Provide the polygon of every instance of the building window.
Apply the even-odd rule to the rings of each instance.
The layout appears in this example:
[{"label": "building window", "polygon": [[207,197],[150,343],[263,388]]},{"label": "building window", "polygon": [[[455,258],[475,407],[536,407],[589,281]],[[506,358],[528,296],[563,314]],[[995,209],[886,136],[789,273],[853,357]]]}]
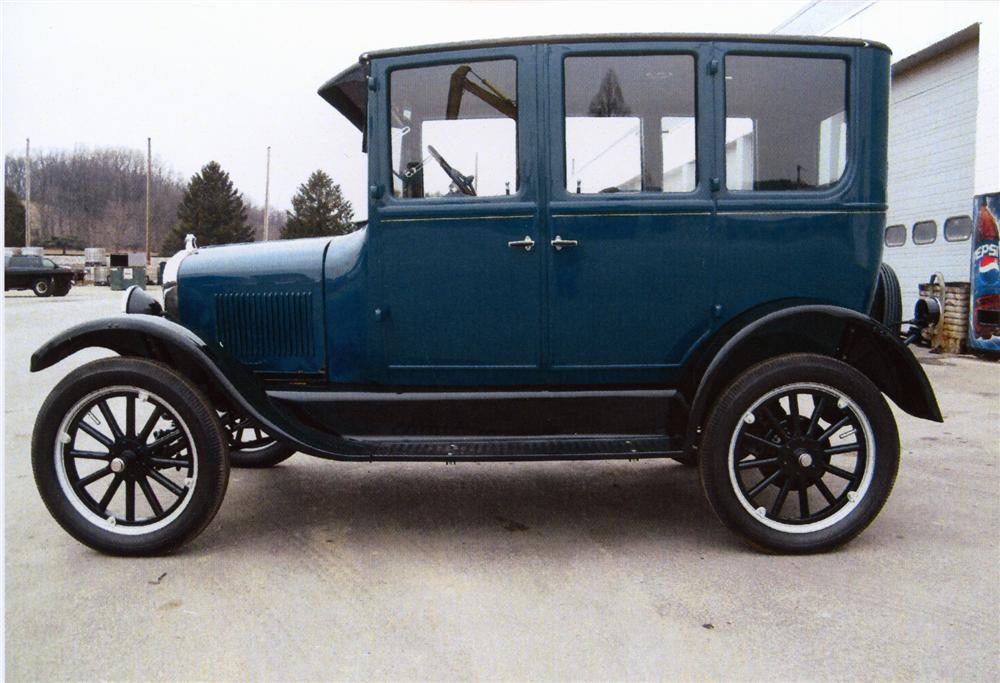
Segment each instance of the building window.
[{"label": "building window", "polygon": [[481,196],[498,196],[516,192],[518,184],[517,159],[517,142],[516,61],[508,59],[432,66],[394,70],[390,75],[391,154],[393,196],[406,198]]},{"label": "building window", "polygon": [[949,242],[957,242],[969,240],[971,238],[973,225],[970,216],[954,216],[948,218],[944,225],[944,238]]},{"label": "building window", "polygon": [[688,55],[632,55],[628,56],[584,56],[566,58],[564,67],[565,163],[566,190],[571,193],[662,192],[688,192],[696,187],[694,58]]},{"label": "building window", "polygon": [[888,247],[899,247],[905,245],[906,239],[906,229],[904,225],[900,224],[892,225],[886,227],[884,235],[884,244]]},{"label": "building window", "polygon": [[731,190],[782,191],[817,190],[833,185],[843,176],[847,158],[847,86],[846,63],[843,59],[766,56],[730,56],[725,58],[726,114],[726,185]]},{"label": "building window", "polygon": [[912,232],[912,240],[915,245],[924,245],[934,243],[937,237],[937,225],[935,221],[931,220],[917,222],[914,224]]}]

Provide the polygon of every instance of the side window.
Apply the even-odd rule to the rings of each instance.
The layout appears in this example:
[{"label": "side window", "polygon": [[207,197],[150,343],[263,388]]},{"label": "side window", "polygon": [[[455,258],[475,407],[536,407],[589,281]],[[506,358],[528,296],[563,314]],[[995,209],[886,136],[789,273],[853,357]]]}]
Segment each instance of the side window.
[{"label": "side window", "polygon": [[904,225],[900,224],[886,226],[884,237],[884,244],[888,247],[897,247],[905,245],[906,239],[906,229]]},{"label": "side window", "polygon": [[816,58],[728,55],[725,60],[726,114],[726,164],[727,186],[729,190],[783,191],[818,190],[836,183],[843,174],[847,160],[847,88],[846,61],[835,58]]},{"label": "side window", "polygon": [[507,59],[410,68],[390,72],[390,92],[392,187],[394,196],[408,198],[455,196],[498,196],[516,192],[518,184],[517,161],[517,142],[516,61]]},{"label": "side window", "polygon": [[23,256],[12,256],[8,264],[10,267],[19,268],[29,267],[29,257]]},{"label": "side window", "polygon": [[41,267],[47,268],[54,269],[58,267],[53,261],[47,258],[41,258]]},{"label": "side window", "polygon": [[935,221],[931,220],[926,220],[915,223],[912,230],[912,240],[914,244],[921,245],[930,244],[936,241],[937,235],[937,225]]},{"label": "side window", "polygon": [[972,234],[972,219],[968,216],[954,216],[947,219],[944,226],[944,238],[949,242],[956,242],[969,240]]},{"label": "side window", "polygon": [[656,192],[688,192],[696,187],[694,58],[689,55],[632,55],[628,56],[583,56],[566,58],[564,66],[565,160],[566,190],[571,193]]}]

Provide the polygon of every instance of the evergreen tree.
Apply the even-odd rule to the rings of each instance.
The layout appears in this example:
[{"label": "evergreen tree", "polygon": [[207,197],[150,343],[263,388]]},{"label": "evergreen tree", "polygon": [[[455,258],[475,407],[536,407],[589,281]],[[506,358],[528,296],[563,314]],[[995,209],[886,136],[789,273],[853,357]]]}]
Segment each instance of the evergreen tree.
[{"label": "evergreen tree", "polygon": [[5,185],[5,204],[4,208],[5,228],[4,246],[9,247],[25,246],[25,206],[17,195],[10,187]]},{"label": "evergreen tree", "polygon": [[322,169],[313,172],[306,183],[300,186],[296,194],[292,199],[292,210],[287,212],[287,221],[280,234],[284,239],[347,234],[357,229],[353,221],[354,214],[351,203],[343,197],[341,188]]},{"label": "evergreen tree", "polygon": [[163,253],[171,254],[183,249],[185,234],[194,233],[200,246],[254,241],[254,230],[247,220],[247,207],[241,195],[234,186],[229,176],[216,161],[211,161],[190,179],[177,210],[177,223],[164,242]]},{"label": "evergreen tree", "polygon": [[600,117],[613,117],[628,116],[632,113],[630,107],[626,104],[619,80],[615,71],[610,68],[606,73],[599,87],[598,93],[594,97],[589,106],[589,112],[591,116]]}]

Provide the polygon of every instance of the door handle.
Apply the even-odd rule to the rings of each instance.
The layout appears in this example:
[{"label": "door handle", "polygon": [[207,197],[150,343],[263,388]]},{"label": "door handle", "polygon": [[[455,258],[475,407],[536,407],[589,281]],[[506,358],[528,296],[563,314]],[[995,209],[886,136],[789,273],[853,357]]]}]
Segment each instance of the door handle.
[{"label": "door handle", "polygon": [[536,242],[528,235],[524,235],[526,236],[520,240],[508,241],[508,247],[515,248],[519,247],[523,247],[525,251],[531,251]]},{"label": "door handle", "polygon": [[551,242],[551,244],[557,251],[562,249],[564,247],[573,247],[578,246],[579,242],[577,240],[565,239],[561,238],[558,234]]}]

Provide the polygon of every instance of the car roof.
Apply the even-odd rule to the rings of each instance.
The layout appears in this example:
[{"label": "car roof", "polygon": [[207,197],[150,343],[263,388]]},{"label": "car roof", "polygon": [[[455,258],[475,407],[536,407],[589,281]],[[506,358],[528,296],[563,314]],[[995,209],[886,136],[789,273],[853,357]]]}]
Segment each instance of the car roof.
[{"label": "car roof", "polygon": [[816,45],[865,47],[890,51],[883,43],[859,39],[763,34],[622,33],[618,34],[598,34],[535,36],[432,44],[386,49],[363,53],[357,62],[327,81],[318,89],[318,94],[339,111],[359,129],[364,131],[367,106],[367,89],[368,65],[372,59],[439,52],[525,45],[556,44],[654,42],[709,42],[754,43],[784,45]]}]

